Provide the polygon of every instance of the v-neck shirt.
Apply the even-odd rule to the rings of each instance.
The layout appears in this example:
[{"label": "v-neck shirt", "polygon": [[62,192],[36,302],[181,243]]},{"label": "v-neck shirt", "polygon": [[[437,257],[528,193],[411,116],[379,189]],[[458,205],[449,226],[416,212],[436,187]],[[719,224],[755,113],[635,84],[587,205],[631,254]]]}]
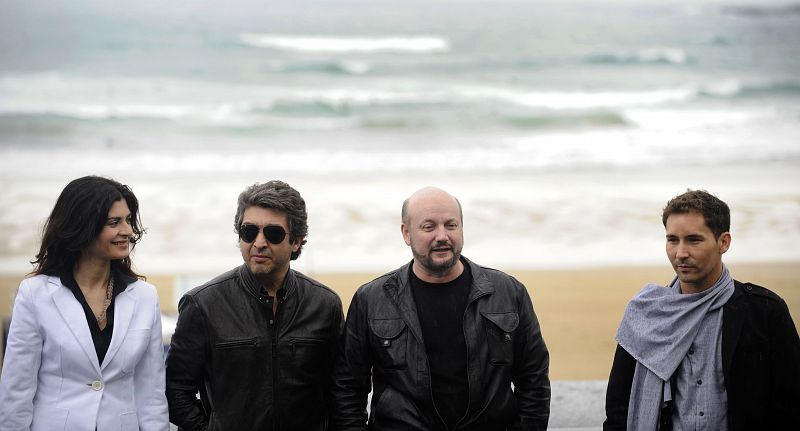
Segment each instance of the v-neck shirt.
[{"label": "v-neck shirt", "polygon": [[95,315],[88,304],[84,295],[76,281],[71,271],[60,276],[61,283],[70,290],[81,305],[84,312],[98,359],[98,363],[102,365],[106,354],[110,345],[113,332],[114,320],[114,306],[116,296],[126,289],[129,281],[121,272],[112,269],[112,275],[114,278],[114,285],[112,293],[112,300],[106,312],[106,316],[107,320],[105,328],[101,329],[98,323]]}]

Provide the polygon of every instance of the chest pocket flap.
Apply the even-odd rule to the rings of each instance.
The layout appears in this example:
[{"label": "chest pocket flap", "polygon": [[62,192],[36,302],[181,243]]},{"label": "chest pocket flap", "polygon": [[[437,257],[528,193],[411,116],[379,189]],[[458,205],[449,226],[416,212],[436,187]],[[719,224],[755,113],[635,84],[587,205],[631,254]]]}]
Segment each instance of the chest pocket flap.
[{"label": "chest pocket flap", "polygon": [[481,312],[482,316],[497,326],[503,333],[512,333],[517,327],[519,323],[519,315],[514,312],[493,313],[485,312]]},{"label": "chest pocket flap", "polygon": [[405,327],[406,325],[405,321],[401,319],[370,319],[369,325],[373,333],[378,337],[384,339],[393,339],[399,336]]},{"label": "chest pocket flap", "polygon": [[486,323],[486,334],[488,347],[489,361],[491,364],[499,366],[507,366],[513,364],[514,353],[513,344],[513,334],[519,323],[519,317],[517,313],[513,312],[503,312],[499,313],[481,312],[481,315],[490,323]]},{"label": "chest pocket flap", "polygon": [[369,324],[372,335],[373,353],[376,354],[376,362],[379,367],[386,371],[391,370],[405,369],[407,366],[406,358],[408,331],[406,331],[406,323],[401,319],[370,319]]}]

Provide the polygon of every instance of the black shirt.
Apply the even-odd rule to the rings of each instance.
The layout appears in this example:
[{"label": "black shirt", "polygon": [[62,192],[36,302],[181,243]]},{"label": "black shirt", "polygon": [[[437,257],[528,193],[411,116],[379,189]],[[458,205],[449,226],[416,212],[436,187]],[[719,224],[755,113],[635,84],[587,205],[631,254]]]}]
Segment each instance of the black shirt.
[{"label": "black shirt", "polygon": [[469,403],[467,367],[467,349],[463,329],[463,317],[466,309],[472,278],[468,265],[464,265],[464,270],[460,276],[448,283],[428,283],[421,280],[410,269],[410,285],[416,305],[431,373],[431,380],[434,404],[448,428],[452,429],[464,415]]},{"label": "black shirt", "polygon": [[115,297],[126,289],[128,284],[131,280],[118,271],[112,270],[112,274],[114,278],[114,286],[112,294],[112,300],[106,312],[107,321],[105,328],[101,330],[94,314],[87,302],[71,271],[60,276],[61,283],[65,286],[70,289],[83,308],[92,337],[99,364],[102,365],[112,338],[114,321],[114,311]]}]

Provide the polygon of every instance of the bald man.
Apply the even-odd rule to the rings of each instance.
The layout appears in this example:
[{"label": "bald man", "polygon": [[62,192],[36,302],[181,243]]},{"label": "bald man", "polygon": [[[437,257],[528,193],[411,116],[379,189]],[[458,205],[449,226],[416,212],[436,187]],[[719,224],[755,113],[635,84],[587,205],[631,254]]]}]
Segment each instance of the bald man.
[{"label": "bald man", "polygon": [[[335,426],[343,430],[546,430],[549,416],[550,388],[548,375],[549,357],[529,295],[521,283],[507,274],[477,265],[461,255],[463,243],[463,218],[461,205],[456,198],[441,189],[427,187],[416,192],[403,203],[401,233],[413,256],[411,262],[360,287],[351,302],[334,373]],[[373,391],[369,416],[366,409],[369,390]]]}]

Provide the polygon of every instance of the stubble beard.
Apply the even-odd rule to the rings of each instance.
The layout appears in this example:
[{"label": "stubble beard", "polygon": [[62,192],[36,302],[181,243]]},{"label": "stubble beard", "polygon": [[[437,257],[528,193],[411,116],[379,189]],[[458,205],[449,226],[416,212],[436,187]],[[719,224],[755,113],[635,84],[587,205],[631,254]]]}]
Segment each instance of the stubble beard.
[{"label": "stubble beard", "polygon": [[441,262],[436,262],[431,256],[432,252],[425,256],[417,259],[431,274],[438,276],[446,275],[458,262],[460,258],[460,250],[451,249],[453,256],[445,261]]}]

